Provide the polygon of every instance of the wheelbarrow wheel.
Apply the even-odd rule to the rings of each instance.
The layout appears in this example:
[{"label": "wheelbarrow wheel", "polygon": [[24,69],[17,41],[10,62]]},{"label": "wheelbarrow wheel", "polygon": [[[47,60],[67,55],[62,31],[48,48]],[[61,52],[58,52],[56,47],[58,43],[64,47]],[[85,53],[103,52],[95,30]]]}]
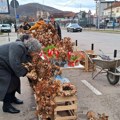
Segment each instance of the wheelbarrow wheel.
[{"label": "wheelbarrow wheel", "polygon": [[120,76],[119,78],[119,76],[116,76],[112,74],[107,72],[107,78],[110,84],[113,85],[117,84],[119,81]]}]

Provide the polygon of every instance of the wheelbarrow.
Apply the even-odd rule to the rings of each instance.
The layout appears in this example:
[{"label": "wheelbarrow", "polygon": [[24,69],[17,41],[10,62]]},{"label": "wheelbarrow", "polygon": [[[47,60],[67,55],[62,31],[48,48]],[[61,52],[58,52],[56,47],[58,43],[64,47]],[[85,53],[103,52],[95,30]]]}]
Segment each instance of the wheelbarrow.
[{"label": "wheelbarrow", "polygon": [[95,75],[94,73],[95,71],[92,72],[92,77],[93,79],[98,75],[101,73],[107,73],[107,78],[110,84],[113,85],[117,84],[119,81],[120,77],[120,73],[119,69],[120,65],[120,59],[106,60],[98,58],[93,58],[92,60],[93,64],[95,64],[97,69],[98,67],[99,69],[99,70]]}]

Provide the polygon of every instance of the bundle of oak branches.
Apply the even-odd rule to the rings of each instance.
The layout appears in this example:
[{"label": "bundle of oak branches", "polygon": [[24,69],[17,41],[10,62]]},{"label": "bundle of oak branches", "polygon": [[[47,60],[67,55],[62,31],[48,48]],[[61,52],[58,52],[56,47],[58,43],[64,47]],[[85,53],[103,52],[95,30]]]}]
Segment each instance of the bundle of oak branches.
[{"label": "bundle of oak branches", "polygon": [[[56,104],[54,100],[56,96],[65,96],[63,97],[75,95],[77,91],[76,92],[76,87],[70,83],[66,83],[62,84],[59,80],[55,80],[54,76],[62,74],[62,72],[59,66],[57,66],[54,64],[52,64],[46,60],[43,60],[39,54],[35,54],[37,55],[34,55],[31,63],[22,64],[29,70],[29,73],[27,75],[30,81],[30,85],[33,89],[36,102],[37,103],[36,112],[37,115],[41,115],[42,118],[45,119],[50,115],[52,115],[55,107],[56,107]],[[69,90],[70,92],[65,93],[64,90]]]}]

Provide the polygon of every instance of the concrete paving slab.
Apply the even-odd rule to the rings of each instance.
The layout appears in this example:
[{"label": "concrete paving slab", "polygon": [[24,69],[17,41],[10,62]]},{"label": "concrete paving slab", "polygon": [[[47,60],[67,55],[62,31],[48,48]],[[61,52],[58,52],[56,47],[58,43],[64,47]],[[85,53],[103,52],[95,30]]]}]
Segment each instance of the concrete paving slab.
[{"label": "concrete paving slab", "polygon": [[24,104],[20,105],[17,105],[13,104],[13,106],[21,111],[20,113],[16,114],[4,113],[2,110],[2,104],[4,103],[0,102],[0,120],[37,120],[37,116],[35,114],[35,107],[36,107],[34,99],[33,92],[30,86],[29,87],[29,83],[26,77],[22,77],[24,78],[21,78],[21,92],[23,93],[19,94],[16,94],[16,96],[20,99],[24,101]]}]

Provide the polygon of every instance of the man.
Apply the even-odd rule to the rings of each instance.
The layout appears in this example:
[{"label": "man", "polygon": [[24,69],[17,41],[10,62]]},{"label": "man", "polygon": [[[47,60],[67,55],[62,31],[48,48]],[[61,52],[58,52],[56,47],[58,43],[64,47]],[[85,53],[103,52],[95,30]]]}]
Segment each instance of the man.
[{"label": "man", "polygon": [[24,22],[23,27],[22,25],[23,30],[28,30],[32,27],[27,23],[29,22]]},{"label": "man", "polygon": [[38,30],[36,29],[40,28],[41,25],[46,24],[44,20],[42,19],[44,18],[40,18],[39,21],[34,24],[29,30],[31,31],[34,30]]},{"label": "man", "polygon": [[59,25],[55,20],[52,14],[49,18],[50,19],[50,23],[53,25],[56,30],[58,35],[60,37],[60,41],[62,37],[61,36],[61,29]]},{"label": "man", "polygon": [[28,70],[24,67],[23,67],[22,63],[25,63],[30,61],[31,60],[31,56],[32,54],[37,52],[40,51],[41,47],[41,45],[38,41],[38,40],[31,38],[29,38],[29,39],[22,42],[23,41],[18,41],[10,43],[3,45],[0,46],[0,101],[3,101],[3,112],[14,113],[18,113],[21,111],[19,110],[18,110],[11,105],[11,103],[19,104],[23,104],[23,101],[20,100],[15,97],[15,93],[17,92],[20,93],[20,77],[25,76],[27,74]]}]

